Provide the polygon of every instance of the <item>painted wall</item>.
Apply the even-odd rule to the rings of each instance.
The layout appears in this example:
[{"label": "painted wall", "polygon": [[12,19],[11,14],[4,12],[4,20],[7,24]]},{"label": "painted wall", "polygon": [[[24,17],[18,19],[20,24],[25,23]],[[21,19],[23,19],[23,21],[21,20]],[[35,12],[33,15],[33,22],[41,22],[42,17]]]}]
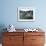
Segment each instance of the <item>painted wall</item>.
[{"label": "painted wall", "polygon": [[[4,26],[9,26],[7,25],[12,24],[17,28],[30,28],[28,27],[32,28],[30,27],[34,28],[39,27],[40,24],[40,27],[46,28],[46,0],[0,0],[0,26],[1,24],[4,28]],[[27,7],[33,7],[35,10],[35,14],[36,18],[34,22],[17,22],[17,8],[20,7],[24,7],[22,6]]]}]

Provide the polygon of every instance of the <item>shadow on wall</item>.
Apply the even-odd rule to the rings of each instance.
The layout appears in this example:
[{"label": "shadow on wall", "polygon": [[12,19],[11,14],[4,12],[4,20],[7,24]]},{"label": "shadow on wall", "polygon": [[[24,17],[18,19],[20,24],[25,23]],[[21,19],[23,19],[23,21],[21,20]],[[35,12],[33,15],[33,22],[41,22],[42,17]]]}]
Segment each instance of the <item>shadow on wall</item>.
[{"label": "shadow on wall", "polygon": [[3,24],[0,24],[0,43],[2,43],[2,36],[4,35],[1,33],[7,31],[3,29],[7,27]]}]

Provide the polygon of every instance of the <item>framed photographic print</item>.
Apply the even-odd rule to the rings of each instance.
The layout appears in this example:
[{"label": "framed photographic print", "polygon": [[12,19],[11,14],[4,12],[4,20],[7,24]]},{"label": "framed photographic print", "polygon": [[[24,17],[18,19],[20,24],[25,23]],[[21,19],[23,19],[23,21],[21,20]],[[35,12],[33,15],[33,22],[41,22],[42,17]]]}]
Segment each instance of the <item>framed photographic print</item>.
[{"label": "framed photographic print", "polygon": [[18,10],[18,21],[35,21],[35,9],[34,9],[30,7],[19,7]]}]

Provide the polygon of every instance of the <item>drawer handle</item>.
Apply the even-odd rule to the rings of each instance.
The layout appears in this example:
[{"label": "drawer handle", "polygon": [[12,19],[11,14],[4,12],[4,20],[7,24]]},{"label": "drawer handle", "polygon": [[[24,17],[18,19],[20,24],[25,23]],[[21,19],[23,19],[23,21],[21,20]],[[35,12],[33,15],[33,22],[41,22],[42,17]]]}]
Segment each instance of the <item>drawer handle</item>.
[{"label": "drawer handle", "polygon": [[31,40],[35,40],[37,39],[33,39]]},{"label": "drawer handle", "polygon": [[13,40],[13,38],[8,38],[11,40]]},{"label": "drawer handle", "polygon": [[13,40],[11,38],[8,39]]}]

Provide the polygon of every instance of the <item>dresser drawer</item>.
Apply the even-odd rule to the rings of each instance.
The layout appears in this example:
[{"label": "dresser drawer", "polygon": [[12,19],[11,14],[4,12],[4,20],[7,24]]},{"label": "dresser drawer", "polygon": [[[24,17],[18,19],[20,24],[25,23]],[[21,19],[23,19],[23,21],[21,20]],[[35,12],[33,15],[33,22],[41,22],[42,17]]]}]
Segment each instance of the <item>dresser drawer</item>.
[{"label": "dresser drawer", "polygon": [[43,35],[43,37],[45,33],[43,32],[26,32],[25,31],[24,36],[32,36],[30,35],[35,36],[39,36]]},{"label": "dresser drawer", "polygon": [[21,43],[17,44],[19,43],[15,43],[9,44],[11,43],[6,44],[6,42],[4,45],[4,42],[2,46],[23,46],[23,44]]},{"label": "dresser drawer", "polygon": [[3,35],[8,36],[23,36],[23,32],[4,32]]},{"label": "dresser drawer", "polygon": [[44,46],[44,44],[32,44],[32,46]]},{"label": "dresser drawer", "polygon": [[43,44],[44,42],[44,36],[32,36],[32,43],[35,44]]}]

